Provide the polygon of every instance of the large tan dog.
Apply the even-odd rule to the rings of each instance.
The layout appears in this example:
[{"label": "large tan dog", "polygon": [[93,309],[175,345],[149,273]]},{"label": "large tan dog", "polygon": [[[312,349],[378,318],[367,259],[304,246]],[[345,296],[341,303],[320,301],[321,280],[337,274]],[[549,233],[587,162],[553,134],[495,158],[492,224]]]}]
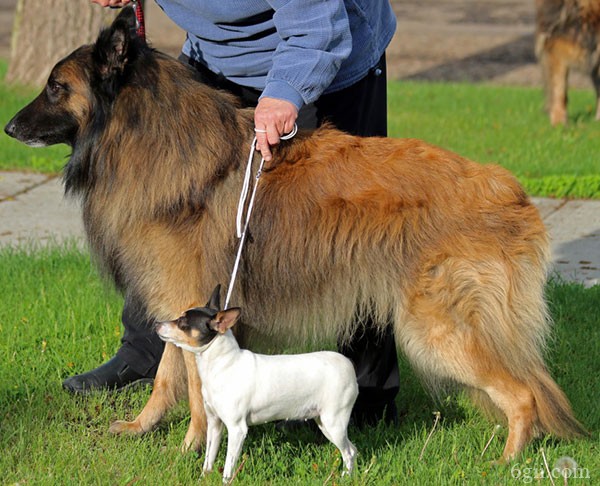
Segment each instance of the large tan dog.
[{"label": "large tan dog", "polygon": [[[243,307],[246,345],[256,336],[282,345],[349,338],[356,331],[354,314],[374,314],[376,323],[392,321],[397,342],[417,370],[433,385],[447,381],[463,385],[507,417],[509,432],[502,458],[513,459],[537,432],[549,432],[565,438],[581,431],[566,398],[548,373],[542,356],[550,325],[543,296],[548,260],[548,236],[537,211],[512,175],[498,166],[482,166],[419,140],[352,137],[328,127],[312,132],[305,132],[273,149],[276,163],[263,174],[232,304]],[[7,125],[6,132],[31,146],[65,142],[74,148],[64,176],[67,192],[81,198],[85,225],[92,252],[122,290],[145,301],[151,317],[164,322],[206,301],[216,283],[229,280],[236,248],[234,232],[237,203],[254,129],[252,111],[238,109],[233,97],[200,84],[185,66],[128,36],[131,11],[126,8],[95,44],[81,47],[56,65],[43,92]],[[142,433],[151,430],[170,407],[189,393],[192,420],[185,441],[186,448],[200,448],[206,428],[194,355],[167,344],[148,404],[134,421],[113,423],[112,431]]]},{"label": "large tan dog", "polygon": [[568,76],[571,69],[579,70],[589,74],[595,89],[597,101],[596,120],[600,120],[600,0],[536,0],[536,54],[541,64],[547,99],[547,107],[552,125],[565,124],[567,121],[567,104]]}]

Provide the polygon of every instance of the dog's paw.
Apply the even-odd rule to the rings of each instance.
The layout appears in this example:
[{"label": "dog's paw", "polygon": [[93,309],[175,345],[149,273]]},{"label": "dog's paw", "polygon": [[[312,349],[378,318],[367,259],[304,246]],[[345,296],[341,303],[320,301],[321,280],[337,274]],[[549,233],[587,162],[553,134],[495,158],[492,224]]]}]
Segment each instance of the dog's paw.
[{"label": "dog's paw", "polygon": [[144,432],[137,422],[116,421],[111,424],[109,428],[109,432],[115,434],[123,434],[136,435],[143,434]]},{"label": "dog's paw", "polygon": [[200,453],[205,442],[197,438],[190,440],[186,438],[182,444],[180,448],[181,453],[187,453],[191,452]]},{"label": "dog's paw", "polygon": [[183,442],[181,446],[181,453],[194,452],[200,452],[205,444],[206,432],[205,430],[196,430],[190,425]]},{"label": "dog's paw", "polygon": [[510,463],[510,459],[507,459],[502,456],[497,459],[488,461],[488,465],[492,468],[502,467],[507,465]]},{"label": "dog's paw", "polygon": [[184,440],[180,447],[180,451],[183,455],[184,454],[191,452],[198,452],[200,448],[193,443],[189,443],[185,440]]}]

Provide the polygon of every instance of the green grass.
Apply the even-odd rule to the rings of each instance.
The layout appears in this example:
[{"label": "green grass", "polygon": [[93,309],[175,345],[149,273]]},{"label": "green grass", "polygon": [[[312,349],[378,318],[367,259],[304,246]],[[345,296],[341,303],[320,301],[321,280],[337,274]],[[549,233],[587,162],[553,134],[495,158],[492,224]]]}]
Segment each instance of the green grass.
[{"label": "green grass", "polygon": [[[497,163],[516,173],[530,195],[564,197],[600,198],[600,159],[597,154],[600,124],[594,121],[594,96],[591,90],[571,90],[569,108],[570,124],[566,127],[551,127],[543,110],[543,94],[541,89],[448,83],[389,82],[389,121],[390,135],[394,137],[416,137],[452,150],[477,161]],[[0,136],[0,170],[28,170],[56,173],[62,169],[71,149],[65,145],[36,149],[29,148],[5,136]],[[0,81],[0,96],[3,100],[0,111],[0,124],[4,125],[19,109],[35,96],[36,90],[15,86],[7,86]],[[6,62],[0,61],[0,80],[5,76]]]},{"label": "green grass", "polygon": [[480,162],[501,164],[517,175],[531,195],[600,198],[600,159],[597,154],[600,124],[594,120],[595,98],[592,90],[570,90],[569,123],[567,127],[551,127],[543,108],[543,90],[536,88],[512,87],[448,83],[425,83],[404,82],[389,84],[389,126],[391,136],[420,138]]},{"label": "green grass", "polygon": [[[115,394],[102,393],[85,398],[72,397],[61,389],[61,381],[69,375],[89,369],[107,359],[119,347],[121,298],[102,282],[86,254],[69,247],[45,249],[0,249],[0,378],[0,466],[2,484],[185,485],[199,482],[202,460],[194,454],[181,454],[178,449],[187,428],[188,408],[184,403],[171,413],[159,429],[140,438],[114,437],[106,431],[114,419],[132,419],[142,408],[149,395],[148,388]],[[587,468],[591,479],[568,484],[592,484],[600,476],[599,428],[600,424],[598,362],[600,285],[587,289],[577,284],[549,283],[548,294],[556,324],[555,338],[550,344],[548,362],[553,375],[570,398],[577,415],[593,433],[593,437],[569,442],[545,438],[530,445],[516,463],[506,467],[494,467],[488,462],[500,455],[507,429],[502,428],[481,459],[480,456],[495,426],[484,418],[462,397],[443,397],[437,403],[427,395],[405,361],[401,359],[401,390],[397,403],[402,416],[398,427],[380,426],[363,432],[351,427],[349,434],[360,453],[353,478],[341,478],[340,456],[333,445],[306,437],[290,439],[272,425],[252,427],[244,448],[246,462],[238,478],[240,484],[325,484],[381,485],[398,484],[521,484],[525,477],[543,469],[542,449],[551,466],[561,456],[573,457],[581,468]],[[442,416],[420,462],[419,458],[438,410]],[[211,474],[202,484],[220,484],[220,474]],[[223,467],[225,449],[223,445],[216,465]],[[513,482],[511,474],[520,474],[522,479]]]}]

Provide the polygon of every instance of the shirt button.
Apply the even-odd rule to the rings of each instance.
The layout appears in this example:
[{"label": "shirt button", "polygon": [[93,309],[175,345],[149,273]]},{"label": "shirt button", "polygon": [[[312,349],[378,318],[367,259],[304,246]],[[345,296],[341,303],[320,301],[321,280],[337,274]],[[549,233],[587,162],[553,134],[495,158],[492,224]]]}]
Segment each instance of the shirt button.
[{"label": "shirt button", "polygon": [[376,76],[380,76],[382,74],[382,70],[380,68],[376,68],[374,71],[374,75]]}]

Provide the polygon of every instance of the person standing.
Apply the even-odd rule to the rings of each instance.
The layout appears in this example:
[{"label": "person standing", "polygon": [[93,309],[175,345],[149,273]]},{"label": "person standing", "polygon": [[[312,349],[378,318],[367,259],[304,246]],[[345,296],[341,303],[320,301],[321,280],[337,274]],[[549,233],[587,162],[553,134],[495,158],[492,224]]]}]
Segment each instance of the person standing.
[{"label": "person standing", "polygon": [[[327,121],[342,131],[361,136],[387,136],[387,111],[385,51],[395,31],[396,19],[388,0],[223,0],[155,0],[166,15],[187,33],[179,59],[196,69],[202,81],[214,87],[227,90],[239,98],[243,106],[255,108],[254,116],[257,146],[266,162],[272,159],[270,148],[297,125],[301,128],[315,128]],[[353,411],[356,423],[373,423],[383,418],[388,422],[396,420],[395,397],[399,389],[399,377],[395,341],[389,325],[383,333],[371,318],[362,320],[355,336],[338,350],[355,362],[360,394]],[[68,378],[62,383],[65,389],[74,393],[86,393],[93,390],[121,388],[136,382],[153,380],[164,345],[152,329],[154,322],[147,319],[142,304],[126,296],[122,317],[124,332],[121,347],[113,358],[94,370]],[[123,7],[132,0],[90,0],[102,6]]]}]

